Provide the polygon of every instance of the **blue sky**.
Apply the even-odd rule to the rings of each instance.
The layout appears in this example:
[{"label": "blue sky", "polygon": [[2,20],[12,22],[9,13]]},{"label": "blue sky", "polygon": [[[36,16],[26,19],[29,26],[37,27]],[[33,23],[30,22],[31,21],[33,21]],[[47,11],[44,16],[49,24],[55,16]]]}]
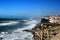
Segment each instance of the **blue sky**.
[{"label": "blue sky", "polygon": [[56,13],[60,14],[60,0],[0,0],[0,18],[14,18],[27,17],[31,17],[31,18],[35,17],[39,17],[47,15],[58,14]]}]

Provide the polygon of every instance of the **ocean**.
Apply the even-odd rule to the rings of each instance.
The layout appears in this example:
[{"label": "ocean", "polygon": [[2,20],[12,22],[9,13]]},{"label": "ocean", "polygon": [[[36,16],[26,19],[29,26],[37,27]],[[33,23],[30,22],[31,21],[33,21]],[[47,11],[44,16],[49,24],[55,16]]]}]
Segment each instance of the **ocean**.
[{"label": "ocean", "polygon": [[3,21],[3,19],[0,24],[0,40],[34,40],[33,37],[32,33],[24,31],[22,30],[31,30],[40,22],[38,20],[32,19],[28,19],[26,20],[11,20],[7,21],[9,20],[5,21],[7,20]]}]

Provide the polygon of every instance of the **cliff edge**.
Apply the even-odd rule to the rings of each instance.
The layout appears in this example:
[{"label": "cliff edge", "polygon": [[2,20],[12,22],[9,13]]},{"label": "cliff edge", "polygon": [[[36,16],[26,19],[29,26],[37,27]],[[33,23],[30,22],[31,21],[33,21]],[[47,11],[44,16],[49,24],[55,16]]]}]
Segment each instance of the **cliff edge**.
[{"label": "cliff edge", "polygon": [[[50,23],[48,19],[43,19],[45,18],[41,19],[41,23],[37,24],[37,26],[31,30],[23,30],[26,31],[31,32],[33,35],[34,40],[55,40],[56,37],[56,40],[59,39],[60,39],[60,35],[59,37],[60,33],[60,24],[52,23]],[[57,36],[58,36],[58,37],[57,38]]]}]

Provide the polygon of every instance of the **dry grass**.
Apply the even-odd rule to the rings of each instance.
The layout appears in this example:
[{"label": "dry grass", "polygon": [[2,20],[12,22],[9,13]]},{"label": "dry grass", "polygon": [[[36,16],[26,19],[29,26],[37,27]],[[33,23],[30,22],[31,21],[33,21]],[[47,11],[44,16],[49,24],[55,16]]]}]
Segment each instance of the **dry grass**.
[{"label": "dry grass", "polygon": [[57,35],[50,39],[53,40],[60,40],[60,33],[57,34]]}]

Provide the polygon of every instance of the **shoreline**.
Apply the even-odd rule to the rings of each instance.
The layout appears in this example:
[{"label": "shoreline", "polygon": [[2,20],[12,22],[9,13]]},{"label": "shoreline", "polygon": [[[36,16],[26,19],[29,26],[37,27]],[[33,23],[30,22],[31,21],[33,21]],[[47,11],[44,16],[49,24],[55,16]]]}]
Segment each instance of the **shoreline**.
[{"label": "shoreline", "polygon": [[[30,32],[33,34],[33,38],[34,38],[34,40],[52,40],[54,36],[56,36],[58,33],[60,33],[60,29],[59,29],[60,27],[57,26],[55,24],[52,24],[52,23],[42,23],[42,22],[38,24],[37,24],[37,26],[35,26],[35,28],[32,29],[32,30],[23,30],[23,31]],[[52,26],[53,25],[53,26]],[[55,25],[55,26],[54,25]],[[60,26],[60,25],[59,26]],[[54,27],[53,26],[54,26]],[[56,26],[56,27],[55,27]]]}]

